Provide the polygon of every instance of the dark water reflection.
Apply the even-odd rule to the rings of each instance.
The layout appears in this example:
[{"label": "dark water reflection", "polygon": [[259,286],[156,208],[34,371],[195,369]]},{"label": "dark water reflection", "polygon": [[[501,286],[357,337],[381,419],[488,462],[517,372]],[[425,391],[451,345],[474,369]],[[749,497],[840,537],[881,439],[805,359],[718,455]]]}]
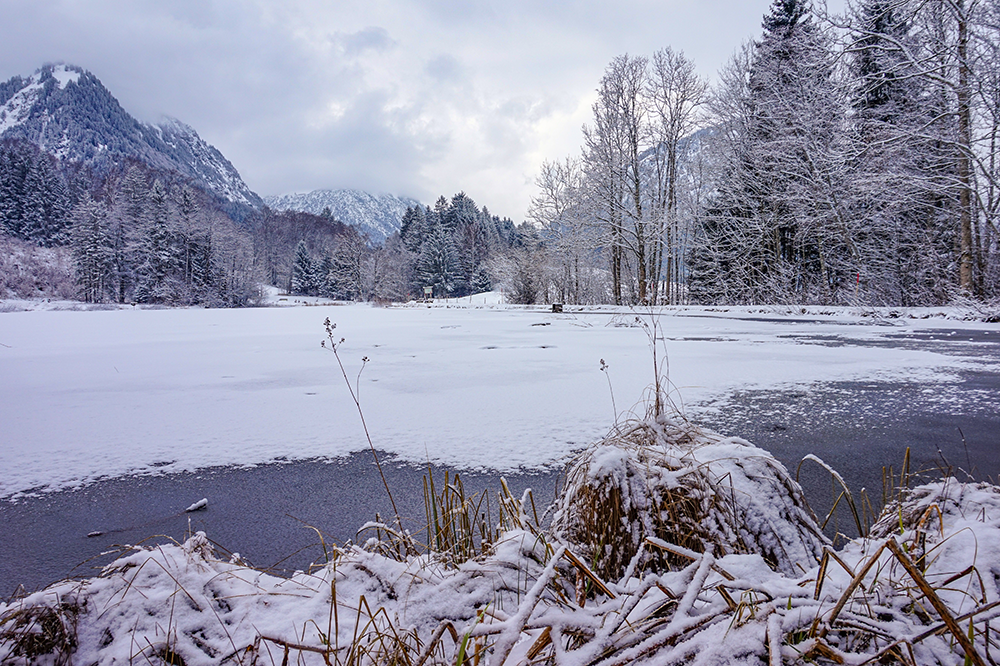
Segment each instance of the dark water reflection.
[{"label": "dark water reflection", "polygon": [[[324,557],[318,529],[327,543],[344,543],[357,537],[356,530],[379,514],[386,521],[394,514],[370,453],[359,453],[333,463],[320,461],[262,465],[251,468],[214,468],[195,473],[108,480],[89,487],[10,502],[0,501],[0,513],[5,535],[0,541],[0,594],[4,599],[22,585],[28,592],[65,577],[95,576],[100,566],[112,561],[118,544],[136,544],[152,537],[154,541],[181,540],[190,532],[202,530],[225,551],[237,552],[253,565],[283,573],[305,568]],[[384,471],[405,524],[415,531],[424,526],[423,480],[428,468],[394,464],[382,453]],[[511,491],[519,495],[531,487],[540,513],[554,498],[558,473],[504,474]],[[499,474],[468,472],[460,475],[466,494],[500,489]],[[183,510],[204,497],[210,501],[206,510],[187,513]],[[443,482],[444,470],[432,468],[436,483]],[[496,521],[496,503],[491,500],[492,515]]]}]

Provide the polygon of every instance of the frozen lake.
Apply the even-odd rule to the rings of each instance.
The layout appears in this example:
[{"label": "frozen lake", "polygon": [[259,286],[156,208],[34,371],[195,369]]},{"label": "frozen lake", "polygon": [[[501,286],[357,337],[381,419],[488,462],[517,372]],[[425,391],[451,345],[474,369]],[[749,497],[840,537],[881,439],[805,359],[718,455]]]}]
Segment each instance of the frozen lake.
[{"label": "frozen lake", "polygon": [[[413,514],[422,512],[421,465],[483,472],[470,483],[487,483],[501,473],[550,497],[556,472],[570,454],[605,433],[619,413],[635,405],[653,377],[649,337],[632,312],[591,309],[555,314],[539,309],[493,307],[473,302],[464,306],[377,308],[365,305],[233,310],[148,310],[93,312],[13,312],[0,314],[0,516],[13,532],[0,551],[0,593],[8,594],[19,581],[33,588],[69,573],[67,569],[109,546],[161,533],[180,539],[188,524],[263,566],[316,541],[305,521],[342,540],[383,507],[381,481],[372,473],[365,435],[333,354],[319,348],[326,316],[336,323],[342,358],[359,392],[375,445],[392,461],[391,472]],[[655,319],[668,359],[674,399],[690,418],[769,449],[791,466],[806,453],[816,453],[843,472],[850,482],[880,494],[881,465],[899,465],[904,447],[912,443],[917,466],[929,467],[942,458],[983,478],[1000,473],[1000,325],[934,319],[875,321],[848,313],[811,310],[794,316],[749,309],[669,309]],[[210,501],[208,512],[178,515],[183,508],[206,495]],[[107,535],[86,539],[96,529]]]}]

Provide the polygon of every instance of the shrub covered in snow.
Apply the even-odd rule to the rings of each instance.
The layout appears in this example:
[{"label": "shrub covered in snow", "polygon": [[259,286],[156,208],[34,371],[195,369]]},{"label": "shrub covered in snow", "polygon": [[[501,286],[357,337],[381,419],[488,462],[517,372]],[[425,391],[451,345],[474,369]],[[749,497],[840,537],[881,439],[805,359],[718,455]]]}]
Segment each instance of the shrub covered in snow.
[{"label": "shrub covered in snow", "polygon": [[54,298],[62,300],[75,298],[78,290],[74,278],[74,267],[68,248],[58,247],[48,248],[0,234],[0,299],[13,298]]},{"label": "shrub covered in snow", "polygon": [[581,453],[571,464],[565,489],[558,500],[552,527],[555,537],[578,546],[598,572],[609,579],[620,577],[647,537],[655,537],[699,553],[713,548],[717,556],[729,553],[758,553],[783,573],[799,573],[817,563],[827,542],[805,504],[800,487],[772,455],[739,438],[726,438],[690,423],[680,417],[663,415],[624,428]]}]

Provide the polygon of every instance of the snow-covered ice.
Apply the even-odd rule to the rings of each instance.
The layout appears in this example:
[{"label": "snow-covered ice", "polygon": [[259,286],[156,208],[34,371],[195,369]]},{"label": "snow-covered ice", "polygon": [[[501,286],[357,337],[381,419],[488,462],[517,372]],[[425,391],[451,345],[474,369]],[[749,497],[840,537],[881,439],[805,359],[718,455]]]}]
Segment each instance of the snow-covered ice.
[{"label": "snow-covered ice", "polygon": [[[538,308],[504,307],[495,294],[452,302],[383,308],[357,304],[210,311],[202,309],[2,312],[0,320],[0,497],[70,487],[111,476],[188,470],[217,465],[252,465],[279,459],[335,458],[369,447],[333,354],[319,346],[327,316],[346,340],[339,349],[352,382],[356,382],[374,446],[407,461],[437,463],[458,468],[531,469],[554,465],[608,431],[619,412],[636,403],[654,378],[647,334],[635,320],[649,315],[611,308],[569,308],[562,315]],[[932,383],[954,380],[957,372],[996,361],[914,349],[855,345],[893,333],[946,327],[1000,332],[998,325],[940,320],[896,320],[892,326],[844,313],[765,317],[758,310],[665,309],[659,319],[677,404],[695,415],[739,388],[772,388],[857,379]],[[831,346],[831,337],[849,343]]]}]

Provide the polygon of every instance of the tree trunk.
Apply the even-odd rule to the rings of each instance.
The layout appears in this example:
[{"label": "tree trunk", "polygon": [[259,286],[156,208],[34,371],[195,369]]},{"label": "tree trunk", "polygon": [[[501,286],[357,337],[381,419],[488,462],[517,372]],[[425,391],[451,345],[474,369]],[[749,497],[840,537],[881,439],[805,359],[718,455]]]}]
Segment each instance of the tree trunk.
[{"label": "tree trunk", "polygon": [[957,90],[958,106],[959,151],[957,163],[960,192],[960,226],[959,287],[963,293],[970,296],[974,293],[973,254],[973,220],[972,209],[973,201],[971,175],[971,152],[972,148],[971,129],[971,95],[969,85],[968,38],[968,16],[965,10],[965,0],[956,0],[956,7],[958,26],[959,85]]}]

